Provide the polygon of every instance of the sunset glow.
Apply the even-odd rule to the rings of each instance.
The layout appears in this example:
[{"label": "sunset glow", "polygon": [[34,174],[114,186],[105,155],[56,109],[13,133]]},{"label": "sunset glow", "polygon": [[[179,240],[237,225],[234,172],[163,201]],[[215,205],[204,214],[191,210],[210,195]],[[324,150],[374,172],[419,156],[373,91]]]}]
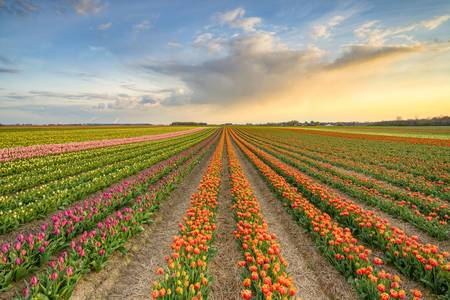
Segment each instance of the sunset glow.
[{"label": "sunset glow", "polygon": [[281,5],[271,1],[254,2],[216,1],[207,3],[178,1],[108,1],[97,0],[63,1],[56,4],[52,1],[2,0],[0,6],[0,123],[169,123],[174,120],[216,122],[261,122],[291,120],[342,121],[346,120],[371,121],[397,118],[425,118],[450,113],[450,3],[446,1],[285,1]]}]

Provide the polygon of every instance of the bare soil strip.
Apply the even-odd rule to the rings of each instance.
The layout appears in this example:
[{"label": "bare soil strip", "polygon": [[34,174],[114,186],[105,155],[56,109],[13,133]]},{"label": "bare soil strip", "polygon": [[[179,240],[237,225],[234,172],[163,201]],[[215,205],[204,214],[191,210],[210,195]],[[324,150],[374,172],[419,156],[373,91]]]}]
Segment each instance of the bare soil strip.
[{"label": "bare soil strip", "polygon": [[159,267],[165,267],[166,263],[164,257],[170,254],[170,245],[179,228],[178,225],[190,204],[190,196],[195,192],[203,174],[207,168],[212,154],[211,149],[207,156],[203,158],[200,164],[193,169],[190,175],[185,178],[180,185],[161,206],[160,210],[156,214],[152,224],[144,226],[145,231],[126,242],[126,248],[130,250],[124,255],[118,253],[112,256],[106,267],[98,273],[90,273],[83,277],[77,285],[71,299],[149,299],[153,282],[158,278],[154,271]]},{"label": "bare soil strip", "polygon": [[251,184],[254,192],[261,206],[261,210],[269,226],[271,232],[275,233],[279,241],[282,254],[289,263],[288,270],[289,274],[293,277],[295,285],[298,289],[298,293],[301,298],[305,300],[334,299],[358,299],[357,294],[351,286],[345,279],[322,255],[308,235],[295,221],[286,211],[281,203],[272,192],[255,169],[242,153],[239,148],[235,146],[236,150],[245,173]]},{"label": "bare soil strip", "polygon": [[233,234],[235,227],[235,221],[233,216],[232,199],[230,191],[230,182],[229,175],[227,154],[224,152],[223,166],[223,170],[219,195],[218,208],[216,220],[217,224],[215,239],[213,245],[217,250],[214,256],[209,263],[209,273],[213,278],[210,287],[210,293],[208,299],[228,299],[226,300],[240,299],[241,281],[241,271],[238,265],[238,261],[242,259],[242,255],[239,249],[235,238]]}]

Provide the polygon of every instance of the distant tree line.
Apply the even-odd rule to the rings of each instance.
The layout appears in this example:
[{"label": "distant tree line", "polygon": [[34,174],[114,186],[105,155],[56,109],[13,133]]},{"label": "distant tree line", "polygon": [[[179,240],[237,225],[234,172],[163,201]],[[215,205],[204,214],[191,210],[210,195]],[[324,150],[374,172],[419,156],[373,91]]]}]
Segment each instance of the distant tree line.
[{"label": "distant tree line", "polygon": [[207,123],[205,122],[173,122],[172,121],[171,126],[207,126]]},{"label": "distant tree line", "polygon": [[357,121],[349,122],[324,122],[310,121],[300,122],[295,120],[284,122],[271,122],[259,124],[248,123],[245,125],[266,126],[331,126],[450,126],[450,116],[441,116],[437,117],[420,119],[406,119],[404,120],[399,117],[395,120],[380,121],[372,122],[355,122]]},{"label": "distant tree line", "polygon": [[397,118],[397,120],[385,121],[374,122],[369,125],[380,126],[449,126],[450,124],[450,116],[441,116],[439,117],[430,118],[424,119],[412,119],[402,120],[401,118]]}]

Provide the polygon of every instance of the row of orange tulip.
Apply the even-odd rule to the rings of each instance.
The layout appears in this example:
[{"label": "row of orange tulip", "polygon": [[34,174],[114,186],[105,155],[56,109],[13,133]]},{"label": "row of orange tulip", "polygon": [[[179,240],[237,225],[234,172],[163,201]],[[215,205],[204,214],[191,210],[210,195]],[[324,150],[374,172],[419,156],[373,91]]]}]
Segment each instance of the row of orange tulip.
[{"label": "row of orange tulip", "polygon": [[416,193],[400,192],[396,189],[392,187],[387,187],[378,181],[365,178],[360,178],[355,175],[350,175],[335,168],[330,164],[314,160],[297,153],[294,147],[277,143],[271,140],[263,140],[250,136],[245,136],[245,139],[256,146],[280,159],[290,165],[330,186],[337,188],[348,194],[358,198],[371,205],[375,206],[388,213],[401,218],[415,226],[423,230],[432,236],[443,240],[449,238],[449,229],[447,221],[450,217],[450,208],[448,203],[442,201],[437,198],[421,196],[419,198],[420,193]]},{"label": "row of orange tulip", "polygon": [[302,130],[296,130],[269,128],[262,130],[246,128],[238,131],[262,137],[270,137],[282,143],[295,147],[296,151],[309,157],[340,167],[365,174],[404,189],[411,192],[418,192],[423,195],[438,197],[443,200],[449,199],[450,187],[450,176],[448,172],[448,165],[443,158],[448,154],[448,147],[428,147],[398,143],[373,142],[350,139],[344,137],[336,138],[307,134]]},{"label": "row of orange tulip", "polygon": [[207,272],[207,268],[208,260],[211,254],[210,248],[216,227],[215,220],[215,215],[217,204],[217,198],[221,181],[222,167],[222,159],[224,143],[224,135],[223,132],[207,170],[200,183],[196,193],[191,196],[191,206],[187,211],[182,223],[180,225],[179,235],[174,238],[171,246],[172,252],[170,256],[166,257],[168,266],[166,269],[160,268],[155,272],[162,276],[161,280],[154,282],[152,296],[155,299],[202,299],[207,298],[209,278]]},{"label": "row of orange tulip", "polygon": [[239,261],[239,265],[244,269],[243,289],[240,296],[244,299],[250,299],[255,296],[258,299],[290,299],[296,295],[296,290],[292,278],[286,273],[287,262],[283,257],[280,251],[280,246],[277,242],[275,234],[271,234],[267,224],[260,210],[259,202],[253,193],[251,186],[245,175],[230,141],[229,135],[227,133],[227,148],[229,163],[231,191],[234,201],[233,207],[237,223],[234,234],[239,241],[246,260]]},{"label": "row of orange tulip", "polygon": [[401,272],[412,278],[419,280],[437,294],[448,295],[450,287],[450,264],[448,260],[449,253],[445,251],[441,252],[436,245],[422,243],[417,236],[410,236],[373,212],[365,209],[349,199],[316,182],[296,169],[287,165],[269,154],[246,142],[242,141],[253,152],[273,167],[281,174],[288,178],[315,204],[321,209],[336,218],[338,222],[352,229],[353,233],[363,240],[376,246],[385,252],[388,260],[394,264]]},{"label": "row of orange tulip", "polygon": [[328,215],[317,208],[283,178],[260,159],[250,150],[256,150],[249,145],[233,135],[237,144],[275,191],[283,200],[302,225],[307,229],[323,253],[334,265],[337,269],[347,277],[353,278],[353,284],[363,299],[421,299],[422,293],[418,290],[414,290],[409,293],[402,288],[399,277],[388,273],[380,268],[383,263],[381,259],[372,255],[371,250],[362,245],[353,235],[349,228],[343,228]]}]

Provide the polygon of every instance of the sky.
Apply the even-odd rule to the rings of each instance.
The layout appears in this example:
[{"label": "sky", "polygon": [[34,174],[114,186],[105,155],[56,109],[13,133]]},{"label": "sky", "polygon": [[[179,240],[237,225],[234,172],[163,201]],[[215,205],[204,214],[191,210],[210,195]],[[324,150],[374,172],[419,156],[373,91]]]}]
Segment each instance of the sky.
[{"label": "sky", "polygon": [[293,120],[306,121],[370,121],[403,118],[423,118],[450,114],[450,0],[430,0],[393,1],[389,0],[297,1],[199,1],[31,0],[0,0],[0,124],[27,123],[142,123],[167,124],[176,121],[199,121],[211,123],[256,123]]}]

